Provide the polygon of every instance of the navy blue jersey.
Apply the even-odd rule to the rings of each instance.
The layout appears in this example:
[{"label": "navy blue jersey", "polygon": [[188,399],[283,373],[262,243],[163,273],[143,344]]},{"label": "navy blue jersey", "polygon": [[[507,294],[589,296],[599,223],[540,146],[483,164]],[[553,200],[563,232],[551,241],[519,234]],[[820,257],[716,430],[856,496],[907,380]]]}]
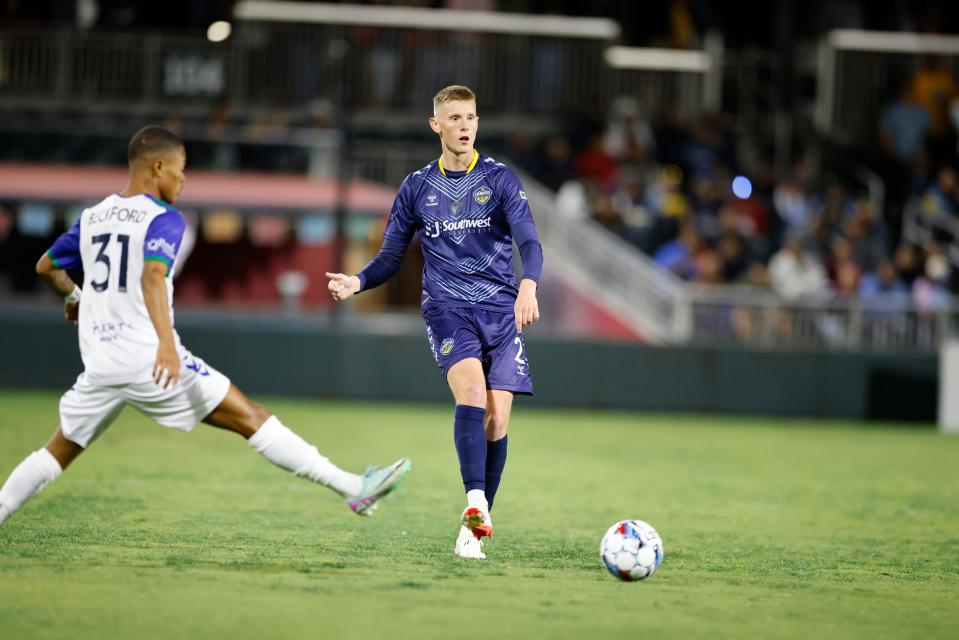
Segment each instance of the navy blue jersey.
[{"label": "navy blue jersey", "polygon": [[430,300],[440,305],[512,310],[517,293],[517,284],[512,264],[512,245],[515,237],[523,261],[524,277],[539,281],[542,253],[525,192],[518,178],[502,163],[474,152],[474,160],[465,172],[444,171],[441,161],[435,161],[406,177],[397,194],[385,231],[383,249],[359,275],[363,290],[377,286],[394,274],[414,234],[419,232],[424,258],[423,285],[424,301]]}]

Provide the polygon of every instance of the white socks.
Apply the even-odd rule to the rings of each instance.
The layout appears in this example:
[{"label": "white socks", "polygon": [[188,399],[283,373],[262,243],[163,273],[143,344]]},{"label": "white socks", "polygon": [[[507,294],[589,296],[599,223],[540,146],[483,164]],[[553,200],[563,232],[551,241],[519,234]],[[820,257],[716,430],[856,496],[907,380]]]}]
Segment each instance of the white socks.
[{"label": "white socks", "polygon": [[480,508],[484,512],[488,512],[488,503],[484,491],[479,489],[473,489],[466,492],[467,502],[468,507]]},{"label": "white socks", "polygon": [[341,470],[318,452],[316,447],[308,443],[280,422],[275,416],[271,416],[248,441],[254,449],[276,465],[293,473],[329,487],[348,499],[355,498],[360,493],[362,481],[361,476]]},{"label": "white socks", "polygon": [[32,453],[19,464],[10,475],[0,491],[0,524],[2,524],[28,500],[45,486],[57,478],[62,472],[62,468],[56,459],[44,447]]}]

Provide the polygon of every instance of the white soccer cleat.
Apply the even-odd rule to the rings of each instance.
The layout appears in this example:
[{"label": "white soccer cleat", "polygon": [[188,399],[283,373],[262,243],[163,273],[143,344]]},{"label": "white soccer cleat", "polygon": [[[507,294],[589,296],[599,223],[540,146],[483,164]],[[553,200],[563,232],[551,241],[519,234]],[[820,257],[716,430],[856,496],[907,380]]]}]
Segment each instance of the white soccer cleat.
[{"label": "white soccer cleat", "polygon": [[380,499],[394,490],[411,469],[411,463],[407,458],[403,458],[384,468],[369,467],[363,474],[360,494],[355,498],[348,501],[349,508],[359,515],[370,516],[377,507]]},{"label": "white soccer cleat", "polygon": [[472,559],[486,559],[486,555],[482,550],[482,541],[474,535],[472,531],[465,526],[462,526],[454,548],[454,556],[461,558]]}]

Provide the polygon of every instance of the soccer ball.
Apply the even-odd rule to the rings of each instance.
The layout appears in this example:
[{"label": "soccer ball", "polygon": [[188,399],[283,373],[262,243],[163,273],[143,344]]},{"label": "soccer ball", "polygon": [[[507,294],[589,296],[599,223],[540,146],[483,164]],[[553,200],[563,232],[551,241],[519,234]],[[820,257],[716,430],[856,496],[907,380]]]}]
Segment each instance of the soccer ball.
[{"label": "soccer ball", "polygon": [[625,520],[616,523],[610,527],[602,539],[600,547],[600,557],[606,567],[613,576],[625,581],[643,580],[651,576],[660,565],[664,556],[663,542],[660,536],[652,526],[642,520]]}]

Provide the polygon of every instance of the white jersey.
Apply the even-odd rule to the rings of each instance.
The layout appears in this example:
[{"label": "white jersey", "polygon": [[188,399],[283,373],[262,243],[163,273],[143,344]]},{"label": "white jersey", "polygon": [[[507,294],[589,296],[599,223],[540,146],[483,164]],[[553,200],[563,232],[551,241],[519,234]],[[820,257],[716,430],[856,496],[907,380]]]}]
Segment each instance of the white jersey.
[{"label": "white jersey", "polygon": [[[93,384],[107,385],[140,383],[151,379],[159,341],[144,301],[141,279],[146,261],[156,260],[167,264],[166,283],[171,324],[173,319],[173,291],[172,276],[185,225],[180,213],[165,203],[143,194],[127,197],[113,194],[95,206],[85,210],[71,229],[57,240],[48,252],[55,266],[67,269],[83,267],[84,281],[79,317],[79,344],[87,378]],[[179,338],[174,330],[177,351],[184,353]]]}]

